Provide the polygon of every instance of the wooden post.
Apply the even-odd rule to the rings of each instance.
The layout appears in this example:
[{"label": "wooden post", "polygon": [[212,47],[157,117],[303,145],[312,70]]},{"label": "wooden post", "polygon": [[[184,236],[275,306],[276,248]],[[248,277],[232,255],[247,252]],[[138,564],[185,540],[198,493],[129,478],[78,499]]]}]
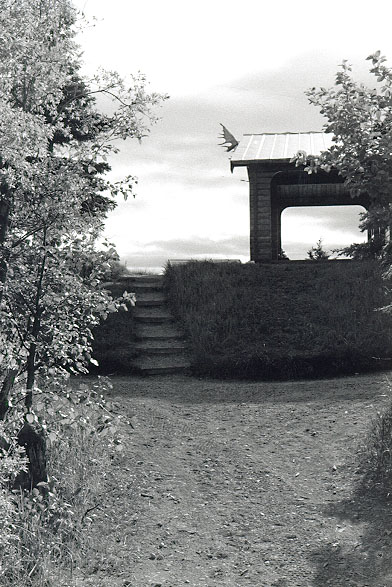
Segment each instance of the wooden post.
[{"label": "wooden post", "polygon": [[279,257],[282,248],[281,241],[281,219],[282,209],[277,206],[272,206],[272,214],[271,218],[272,224],[272,260],[277,261]]},{"label": "wooden post", "polygon": [[250,184],[250,238],[251,260],[257,262],[267,262],[273,260],[273,236],[272,221],[271,198],[271,181],[276,172],[269,170],[262,170],[253,166],[248,166],[248,173]]}]

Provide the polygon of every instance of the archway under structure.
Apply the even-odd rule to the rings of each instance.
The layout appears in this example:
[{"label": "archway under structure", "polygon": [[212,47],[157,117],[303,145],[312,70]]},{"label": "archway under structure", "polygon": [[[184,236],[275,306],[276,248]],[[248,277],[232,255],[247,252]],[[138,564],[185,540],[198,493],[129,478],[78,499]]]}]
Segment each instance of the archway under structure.
[{"label": "archway under structure", "polygon": [[330,254],[332,259],[339,257],[335,251],[356,243],[365,242],[368,235],[359,229],[360,215],[366,211],[362,206],[352,205],[348,206],[293,207],[284,209],[281,216],[281,248],[290,260],[308,259],[308,251],[321,240],[323,249]]},{"label": "archway under structure", "polygon": [[231,161],[231,169],[241,166],[247,166],[250,190],[250,259],[256,262],[265,262],[278,260],[281,249],[281,214],[287,207],[359,205],[368,210],[370,205],[369,197],[365,193],[353,199],[343,183],[343,179],[334,171],[327,173],[322,171],[310,175],[290,161],[299,150],[304,151],[308,154],[317,155],[331,145],[331,135],[320,133],[270,133],[245,135],[233,155]]}]

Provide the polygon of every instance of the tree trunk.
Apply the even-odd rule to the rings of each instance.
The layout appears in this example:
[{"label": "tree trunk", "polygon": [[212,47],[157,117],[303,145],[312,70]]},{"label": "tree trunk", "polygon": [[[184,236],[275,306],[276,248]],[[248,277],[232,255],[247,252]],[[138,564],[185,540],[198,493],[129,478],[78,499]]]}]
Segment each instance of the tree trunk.
[{"label": "tree trunk", "polygon": [[[36,423],[31,424],[25,420],[24,425],[18,435],[18,443],[25,448],[26,454],[28,458],[28,471],[19,473],[15,483],[18,488],[31,490],[40,482],[47,481],[46,446],[45,434],[41,427]],[[40,304],[42,289],[42,283],[46,260],[45,255],[39,269],[35,305],[35,311],[31,333],[33,340],[30,344],[27,360],[27,377],[25,403],[27,414],[31,410],[33,402],[33,392],[35,380],[36,364],[36,356],[37,346],[36,339],[40,330],[40,322],[42,311]],[[44,246],[46,243],[46,232],[44,235]]]},{"label": "tree trunk", "polygon": [[[0,202],[0,284],[5,284],[7,275],[7,263],[9,256],[6,251],[2,250],[6,237],[9,225],[10,209],[11,209],[10,202],[5,199],[1,199]],[[10,369],[5,372],[5,375],[0,392],[0,420],[3,420],[8,409],[8,400],[9,394],[13,386],[16,374],[14,370]],[[2,287],[0,287],[0,302],[2,298]]]},{"label": "tree trunk", "polygon": [[[5,241],[8,229],[9,222],[10,208],[10,203],[6,200],[0,200],[0,247],[2,247]],[[2,251],[0,262],[0,283],[5,283],[6,279],[7,269],[7,255]],[[1,293],[0,298],[1,300]]]},{"label": "tree trunk", "polygon": [[[27,360],[27,377],[26,390],[25,405],[28,411],[31,409],[33,401],[33,391],[35,380],[35,362],[36,350],[37,346],[35,342],[32,342],[30,345],[29,352]],[[38,329],[33,328],[34,331]]]},{"label": "tree trunk", "polygon": [[12,369],[9,369],[6,374],[0,391],[0,420],[4,420],[6,414],[9,406],[8,401],[9,394],[13,387],[17,371]]},{"label": "tree trunk", "polygon": [[[47,481],[46,442],[44,431],[37,423],[31,424],[26,421],[23,426],[18,435],[18,443],[25,448],[27,459],[28,457],[28,472],[22,472],[17,476],[14,487],[24,489],[30,490],[37,486],[38,482]],[[36,344],[31,342],[27,362],[27,380],[25,404],[28,413],[33,405],[33,391],[35,380],[35,366]],[[36,324],[40,323],[37,315],[35,319]]]},{"label": "tree trunk", "polygon": [[43,430],[36,424],[30,424],[26,421],[18,435],[18,441],[19,445],[24,447],[28,458],[28,471],[19,473],[14,483],[14,489],[25,489],[30,491],[41,482],[47,482],[48,478],[47,473],[46,450],[46,443]]}]

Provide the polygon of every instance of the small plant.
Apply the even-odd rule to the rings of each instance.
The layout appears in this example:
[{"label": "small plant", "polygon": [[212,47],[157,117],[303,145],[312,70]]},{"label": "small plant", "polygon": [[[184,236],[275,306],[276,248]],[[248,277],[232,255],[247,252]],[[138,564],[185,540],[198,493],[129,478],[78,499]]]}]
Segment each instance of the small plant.
[{"label": "small plant", "polygon": [[278,255],[278,260],[289,260],[289,258],[284,250],[281,248]]},{"label": "small plant", "polygon": [[316,245],[307,251],[308,259],[314,261],[325,261],[329,259],[330,255],[327,251],[325,251],[322,245],[322,240],[321,238],[317,241]]},{"label": "small plant", "polygon": [[370,487],[378,487],[386,497],[392,498],[392,405],[384,411],[378,414],[372,423],[371,428],[366,441],[363,453],[363,467],[366,480]]}]

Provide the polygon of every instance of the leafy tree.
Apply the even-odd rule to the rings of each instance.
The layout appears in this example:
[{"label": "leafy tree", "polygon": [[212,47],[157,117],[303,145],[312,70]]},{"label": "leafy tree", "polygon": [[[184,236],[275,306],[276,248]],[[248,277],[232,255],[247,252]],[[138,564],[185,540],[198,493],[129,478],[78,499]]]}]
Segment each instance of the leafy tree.
[{"label": "leafy tree", "polygon": [[[3,380],[0,395],[0,417],[4,418],[15,378],[25,378],[26,425],[34,424],[33,395],[37,374],[42,380],[72,372],[84,372],[91,359],[92,328],[111,311],[116,311],[119,306],[101,286],[116,254],[111,246],[104,252],[96,250],[95,243],[102,229],[106,213],[115,206],[114,196],[132,194],[135,180],[131,175],[116,184],[104,177],[110,169],[106,157],[118,150],[118,140],[130,138],[142,139],[155,119],[152,110],[165,96],[147,93],[145,77],[132,78],[130,86],[115,72],[100,72],[91,80],[84,80],[80,73],[79,49],[74,40],[78,17],[70,0],[0,0],[0,374]],[[100,112],[94,100],[98,93],[111,100],[109,114]]]},{"label": "leafy tree", "polygon": [[321,238],[317,241],[316,245],[307,251],[308,257],[309,260],[316,261],[324,261],[328,260],[330,256],[328,252],[324,250],[323,246],[322,245],[322,240]]},{"label": "leafy tree", "polygon": [[370,73],[375,76],[375,85],[372,89],[352,78],[352,67],[344,60],[337,74],[335,88],[312,88],[306,92],[310,103],[318,107],[327,120],[324,126],[324,131],[333,134],[333,143],[329,149],[318,156],[311,156],[302,152],[298,153],[294,159],[297,165],[304,165],[307,173],[316,173],[319,169],[329,172],[334,168],[342,177],[353,198],[366,191],[371,201],[370,211],[362,216],[361,229],[369,231],[369,236],[376,241],[381,242],[392,223],[392,213],[390,203],[392,190],[392,69],[385,64],[386,58],[378,51],[366,58],[371,62]]}]

